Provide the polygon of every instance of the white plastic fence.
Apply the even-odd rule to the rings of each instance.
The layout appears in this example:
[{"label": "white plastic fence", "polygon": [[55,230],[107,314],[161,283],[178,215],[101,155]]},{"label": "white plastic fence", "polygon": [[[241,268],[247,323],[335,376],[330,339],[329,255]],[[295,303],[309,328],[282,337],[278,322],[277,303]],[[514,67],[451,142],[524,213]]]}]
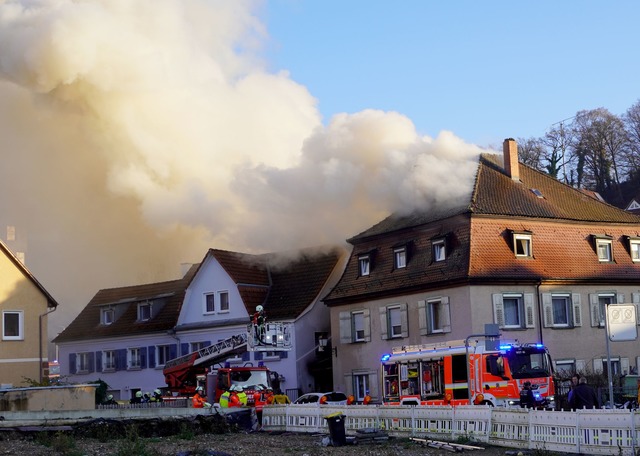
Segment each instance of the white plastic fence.
[{"label": "white plastic fence", "polygon": [[274,405],[263,408],[262,429],[270,431],[307,432],[313,433],[320,432],[329,433],[327,416],[337,412],[344,414],[345,433],[354,435],[357,429],[372,428],[384,429],[390,435],[400,437],[415,437],[445,440],[455,440],[461,437],[498,446],[570,453],[616,455],[635,455],[639,448],[640,428],[640,413],[630,410],[614,410],[548,411],[528,410],[517,408],[494,408],[487,406],[432,407],[400,406],[366,406],[354,405],[342,407],[309,405]]}]

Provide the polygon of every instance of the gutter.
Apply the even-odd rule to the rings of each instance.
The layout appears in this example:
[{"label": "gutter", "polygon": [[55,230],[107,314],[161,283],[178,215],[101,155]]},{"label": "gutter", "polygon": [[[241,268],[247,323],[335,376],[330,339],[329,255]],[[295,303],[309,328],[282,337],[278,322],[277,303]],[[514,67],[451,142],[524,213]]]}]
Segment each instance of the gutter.
[{"label": "gutter", "polygon": [[541,302],[540,288],[544,280],[539,279],[536,285],[536,291],[537,307],[538,317],[539,339],[539,343],[543,344],[543,324]]},{"label": "gutter", "polygon": [[43,342],[42,325],[43,318],[58,309],[56,305],[46,312],[40,315],[39,316],[39,364],[40,362],[39,371],[39,383],[42,384],[44,379],[43,378],[43,371],[42,367],[43,361],[43,351],[42,346]]}]

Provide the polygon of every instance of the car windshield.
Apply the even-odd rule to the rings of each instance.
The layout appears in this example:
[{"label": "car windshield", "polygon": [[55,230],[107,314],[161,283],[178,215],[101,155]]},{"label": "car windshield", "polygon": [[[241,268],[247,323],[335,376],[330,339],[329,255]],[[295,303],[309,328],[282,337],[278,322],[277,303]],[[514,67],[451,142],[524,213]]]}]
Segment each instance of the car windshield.
[{"label": "car windshield", "polygon": [[231,379],[231,384],[241,386],[246,389],[253,390],[256,386],[260,385],[264,388],[270,386],[268,376],[266,371],[262,370],[258,371],[240,371],[232,372]]},{"label": "car windshield", "polygon": [[512,376],[514,379],[547,377],[551,375],[551,370],[548,355],[543,349],[529,349],[531,350],[520,349],[516,350],[512,350],[507,353],[507,357]]}]

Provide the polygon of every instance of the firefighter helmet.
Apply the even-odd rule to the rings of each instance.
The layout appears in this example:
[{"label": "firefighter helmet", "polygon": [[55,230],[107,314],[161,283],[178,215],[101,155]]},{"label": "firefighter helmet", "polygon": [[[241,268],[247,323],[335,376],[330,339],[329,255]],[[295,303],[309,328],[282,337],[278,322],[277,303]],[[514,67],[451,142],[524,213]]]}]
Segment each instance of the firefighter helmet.
[{"label": "firefighter helmet", "polygon": [[143,395],[142,391],[137,391],[135,395],[137,398],[141,398]]},{"label": "firefighter helmet", "polygon": [[262,312],[264,309],[262,305],[258,305],[256,308],[257,313],[258,312]]},{"label": "firefighter helmet", "polygon": [[161,390],[159,389],[155,389],[154,392],[154,394],[159,395],[161,395]]}]

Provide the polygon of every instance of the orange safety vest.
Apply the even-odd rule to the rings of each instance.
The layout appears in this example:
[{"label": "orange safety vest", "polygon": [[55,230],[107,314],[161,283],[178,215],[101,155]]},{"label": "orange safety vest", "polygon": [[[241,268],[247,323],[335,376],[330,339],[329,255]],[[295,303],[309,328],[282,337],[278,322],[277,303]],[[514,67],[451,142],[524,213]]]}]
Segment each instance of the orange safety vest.
[{"label": "orange safety vest", "polygon": [[198,393],[197,393],[193,396],[192,400],[193,408],[204,408],[204,405],[206,401],[206,398]]}]

